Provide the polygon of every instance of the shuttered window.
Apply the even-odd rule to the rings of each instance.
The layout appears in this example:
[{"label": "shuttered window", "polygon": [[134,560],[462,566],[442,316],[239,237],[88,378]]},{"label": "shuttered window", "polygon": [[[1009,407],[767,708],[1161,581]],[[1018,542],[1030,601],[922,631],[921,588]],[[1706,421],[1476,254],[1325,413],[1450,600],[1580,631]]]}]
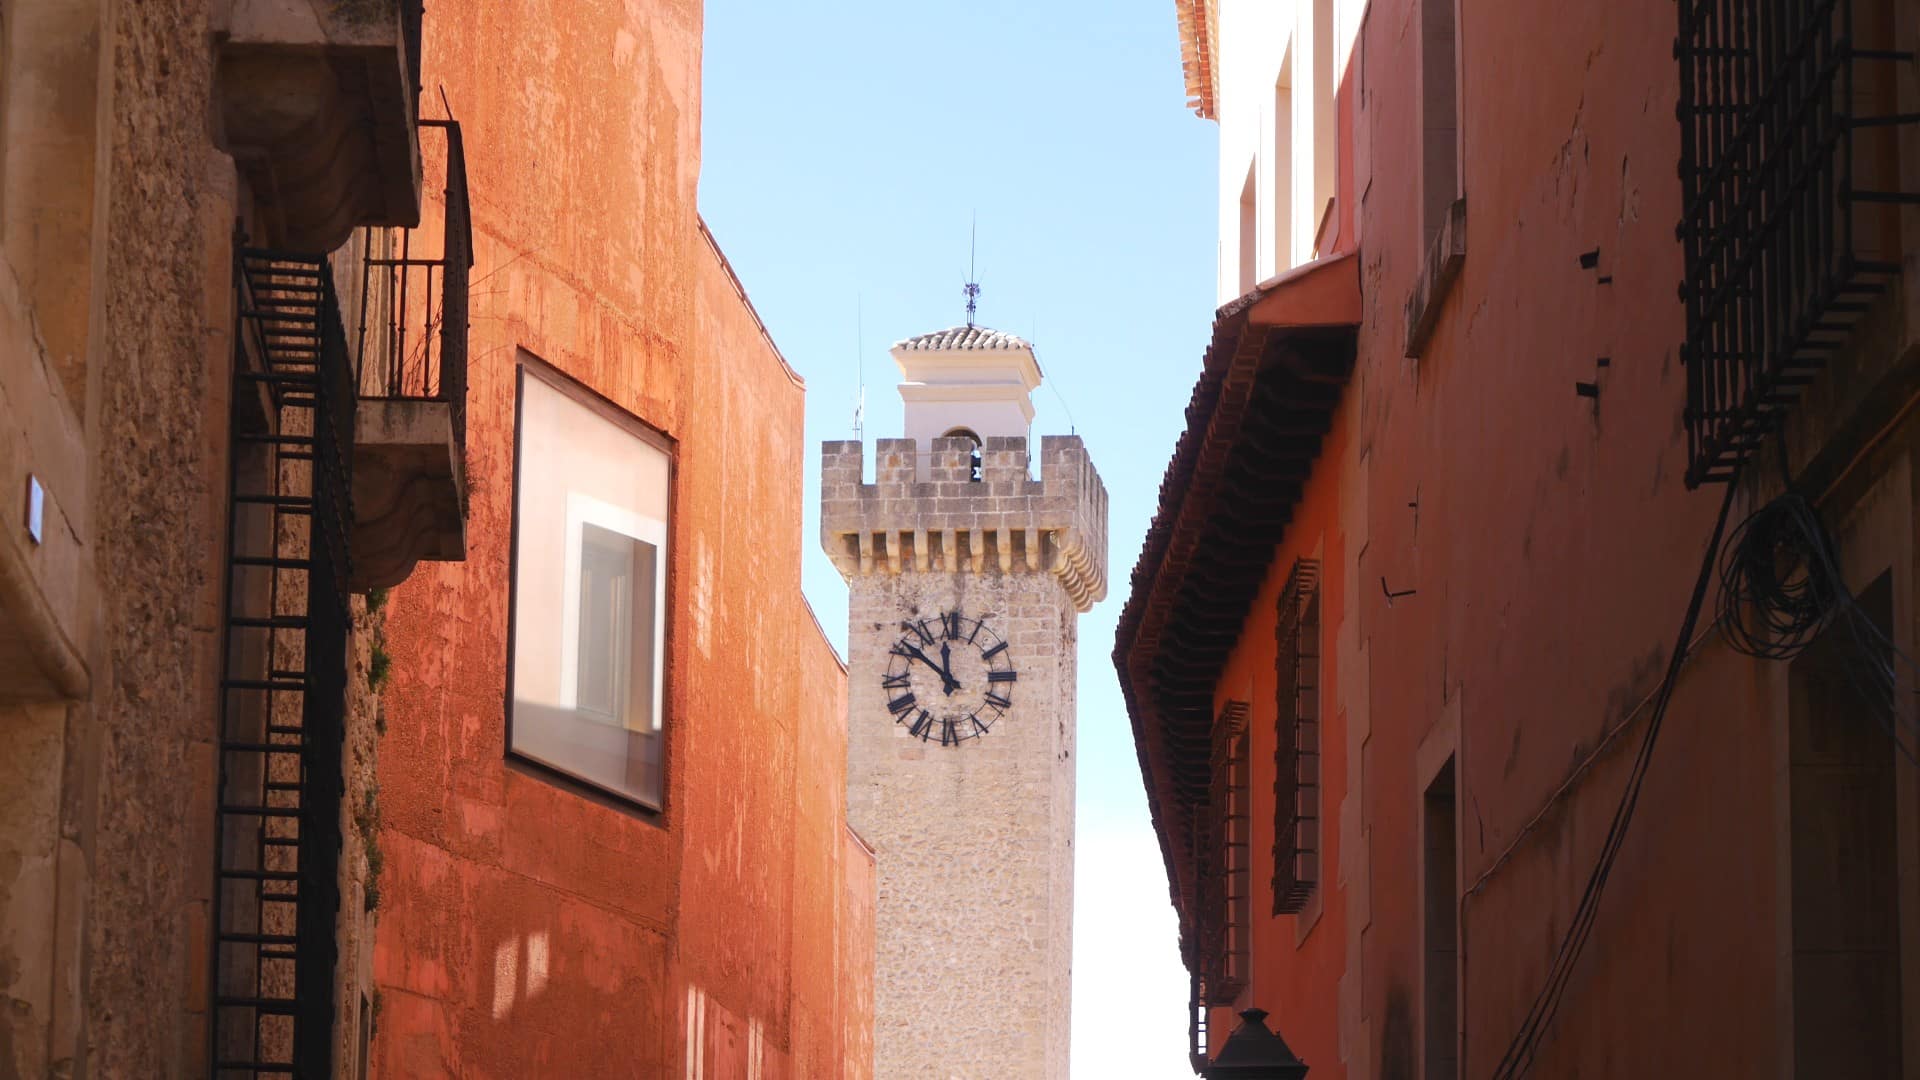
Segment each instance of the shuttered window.
[{"label": "shuttered window", "polygon": [[1320,665],[1321,649],[1318,599],[1319,561],[1305,558],[1296,560],[1278,602],[1276,671],[1277,677],[1274,876],[1273,881],[1273,914],[1293,914],[1302,911],[1318,881],[1320,869]]}]

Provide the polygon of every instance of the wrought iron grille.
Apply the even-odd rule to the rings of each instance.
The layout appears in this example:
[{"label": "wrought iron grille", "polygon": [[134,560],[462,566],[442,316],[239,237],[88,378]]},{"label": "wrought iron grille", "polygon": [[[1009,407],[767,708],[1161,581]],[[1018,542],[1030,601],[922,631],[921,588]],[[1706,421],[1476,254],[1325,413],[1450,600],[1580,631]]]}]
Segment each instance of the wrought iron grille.
[{"label": "wrought iron grille", "polygon": [[1230,700],[1213,724],[1207,835],[1201,847],[1198,879],[1201,933],[1201,966],[1213,999],[1223,1003],[1232,1002],[1246,986],[1249,930],[1250,828],[1247,739],[1248,703]]},{"label": "wrought iron grille", "polygon": [[1299,913],[1310,897],[1319,877],[1320,825],[1320,642],[1317,594],[1319,560],[1296,559],[1278,602],[1277,637],[1277,696],[1273,915]]},{"label": "wrought iron grille", "polygon": [[[461,130],[457,120],[420,120],[422,131],[440,131],[444,141],[441,158],[445,165],[443,218],[438,228],[368,229],[360,299],[359,330],[362,344],[355,378],[363,398],[447,401],[456,442],[464,447],[470,272],[473,261],[470,210]],[[367,348],[369,335],[375,335],[374,347]],[[423,138],[423,150],[432,146]]]},{"label": "wrought iron grille", "polygon": [[330,273],[322,258],[243,248],[235,270],[236,324],[232,399],[226,592],[220,709],[210,1022],[211,1076],[331,1077],[348,629],[347,565],[355,407],[345,343]]},{"label": "wrought iron grille", "polygon": [[1189,1009],[1189,1063],[1197,1076],[1207,1064],[1210,1056],[1208,1011],[1210,1007],[1203,977],[1198,972],[1191,974]]},{"label": "wrought iron grille", "polygon": [[1901,190],[1896,140],[1899,126],[1920,123],[1920,114],[1897,113],[1896,68],[1913,54],[1892,50],[1894,0],[1681,0],[1677,42],[1683,209],[1678,231],[1685,257],[1686,338],[1681,353],[1687,377],[1688,485],[1727,480],[1741,458],[1759,444],[1832,355],[1846,346],[1852,327],[1899,269],[1897,205],[1920,202],[1920,195]]}]

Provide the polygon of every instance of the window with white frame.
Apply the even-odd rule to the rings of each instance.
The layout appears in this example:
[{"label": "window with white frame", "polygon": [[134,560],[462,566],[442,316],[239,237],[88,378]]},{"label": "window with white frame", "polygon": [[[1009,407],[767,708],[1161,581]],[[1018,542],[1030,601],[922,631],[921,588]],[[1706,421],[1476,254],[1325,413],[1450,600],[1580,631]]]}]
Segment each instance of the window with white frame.
[{"label": "window with white frame", "polygon": [[673,462],[669,440],[558,376],[526,364],[520,368],[510,641],[512,653],[508,729],[509,753],[656,810],[662,807],[666,590]]},{"label": "window with white frame", "polygon": [[1256,179],[1258,160],[1249,165],[1239,202],[1239,236],[1237,254],[1237,295],[1244,295],[1252,290],[1259,280],[1257,271],[1258,211]]},{"label": "window with white frame", "polygon": [[1283,59],[1274,88],[1271,117],[1273,146],[1270,160],[1272,193],[1269,201],[1272,211],[1270,226],[1273,248],[1272,273],[1277,274],[1296,266],[1295,206],[1296,198],[1293,75],[1294,50],[1290,45]]},{"label": "window with white frame", "polygon": [[1334,24],[1334,0],[1314,0],[1311,10],[1312,71],[1312,142],[1313,182],[1309,206],[1311,220],[1305,224],[1309,232],[1309,247],[1318,255],[1321,229],[1336,191],[1338,173],[1336,111],[1336,34]]}]

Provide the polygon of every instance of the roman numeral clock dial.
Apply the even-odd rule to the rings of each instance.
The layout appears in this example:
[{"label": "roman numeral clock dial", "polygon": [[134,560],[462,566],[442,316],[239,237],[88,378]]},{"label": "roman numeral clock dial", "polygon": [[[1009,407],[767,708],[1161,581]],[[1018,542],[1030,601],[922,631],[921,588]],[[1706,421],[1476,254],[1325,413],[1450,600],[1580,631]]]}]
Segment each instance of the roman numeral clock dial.
[{"label": "roman numeral clock dial", "polygon": [[887,710],[909,736],[944,746],[957,746],[966,740],[983,736],[1009,714],[1018,677],[1007,643],[984,619],[970,618],[958,611],[948,611],[932,617],[902,621],[900,639],[892,646],[882,685]]}]

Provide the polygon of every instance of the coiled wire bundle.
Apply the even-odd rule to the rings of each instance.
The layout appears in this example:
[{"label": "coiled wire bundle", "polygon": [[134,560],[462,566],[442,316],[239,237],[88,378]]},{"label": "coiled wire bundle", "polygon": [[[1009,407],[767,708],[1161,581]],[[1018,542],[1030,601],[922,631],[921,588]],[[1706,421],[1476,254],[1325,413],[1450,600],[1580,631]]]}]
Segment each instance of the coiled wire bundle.
[{"label": "coiled wire bundle", "polygon": [[1739,524],[1728,537],[1721,566],[1718,628],[1736,651],[1764,659],[1788,661],[1798,657],[1825,634],[1839,635],[1836,652],[1843,670],[1864,707],[1909,761],[1917,764],[1915,721],[1899,706],[1903,682],[1910,697],[1919,681],[1920,665],[1899,650],[1886,630],[1862,607],[1848,589],[1839,564],[1836,546],[1813,505],[1800,494],[1789,492],[1774,499]]},{"label": "coiled wire bundle", "polygon": [[1846,635],[1836,642],[1841,664],[1863,704],[1909,761],[1916,764],[1916,728],[1898,705],[1903,680],[1910,695],[1920,683],[1920,665],[1897,649],[1889,636],[1847,590],[1834,543],[1810,501],[1790,492],[1761,508],[1728,533],[1725,526],[1739,485],[1730,479],[1667,669],[1653,699],[1647,726],[1598,859],[1541,988],[1492,1074],[1494,1080],[1517,1080],[1529,1074],[1591,933],[1600,903],[1633,816],[1657,739],[1718,558],[1720,591],[1717,624],[1731,646],[1742,653],[1774,660],[1792,660],[1829,632]]},{"label": "coiled wire bundle", "polygon": [[1789,493],[1773,500],[1737,525],[1727,539],[1721,566],[1718,623],[1729,644],[1740,652],[1763,659],[1791,660],[1807,648],[1838,610],[1846,594],[1830,539],[1811,505],[1800,495]]}]

